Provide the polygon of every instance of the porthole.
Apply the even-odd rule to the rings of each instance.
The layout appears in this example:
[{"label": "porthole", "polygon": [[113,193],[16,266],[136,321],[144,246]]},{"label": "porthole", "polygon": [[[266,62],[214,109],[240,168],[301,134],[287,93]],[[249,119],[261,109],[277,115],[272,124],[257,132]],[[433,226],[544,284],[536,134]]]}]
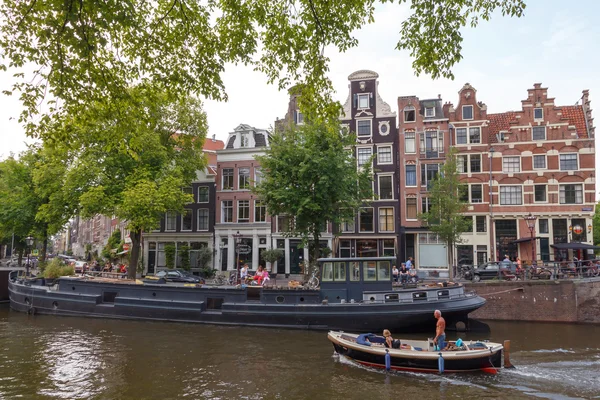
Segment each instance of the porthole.
[{"label": "porthole", "polygon": [[76,290],[75,286],[73,286],[72,289],[74,292]]},{"label": "porthole", "polygon": [[279,303],[283,303],[285,301],[285,297],[283,296],[277,296],[276,298],[276,302]]},{"label": "porthole", "polygon": [[373,302],[374,300],[375,302],[375,298],[374,297],[370,297],[370,299],[369,300]]},{"label": "porthole", "polygon": [[156,297],[156,293],[154,291],[152,294],[153,297]]},{"label": "porthole", "polygon": [[340,300],[340,296],[337,296],[336,299],[339,300]]},{"label": "porthole", "polygon": [[58,309],[58,304],[56,301],[52,303],[52,305],[54,309]]},{"label": "porthole", "polygon": [[304,297],[300,297],[300,302],[304,302]]}]

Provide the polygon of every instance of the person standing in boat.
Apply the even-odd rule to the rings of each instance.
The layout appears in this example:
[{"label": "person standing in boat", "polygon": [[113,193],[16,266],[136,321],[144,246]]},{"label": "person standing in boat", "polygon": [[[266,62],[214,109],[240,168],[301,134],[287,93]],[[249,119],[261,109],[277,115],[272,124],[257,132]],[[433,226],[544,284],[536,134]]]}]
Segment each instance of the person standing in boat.
[{"label": "person standing in boat", "polygon": [[434,310],[434,316],[437,320],[436,327],[436,335],[433,341],[438,347],[441,350],[445,348],[445,341],[446,337],[445,332],[445,321],[440,310]]}]

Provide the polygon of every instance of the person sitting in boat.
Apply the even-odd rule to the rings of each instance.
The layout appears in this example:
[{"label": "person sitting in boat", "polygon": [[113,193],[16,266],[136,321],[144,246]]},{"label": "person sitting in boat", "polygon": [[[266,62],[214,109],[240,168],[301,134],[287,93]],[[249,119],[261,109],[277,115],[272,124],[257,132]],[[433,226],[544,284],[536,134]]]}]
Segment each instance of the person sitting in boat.
[{"label": "person sitting in boat", "polygon": [[258,269],[255,274],[253,278],[253,280],[257,281],[258,285],[262,285],[262,282],[264,278],[264,270],[262,265],[259,265]]},{"label": "person sitting in boat", "polygon": [[409,272],[409,276],[408,281],[412,283],[418,283],[418,276],[417,272],[415,268],[411,268]]},{"label": "person sitting in boat", "polygon": [[384,347],[389,348],[399,349],[401,348],[401,344],[400,340],[394,340],[392,336],[391,337],[391,332],[387,329],[383,330],[383,335],[385,339]]},{"label": "person sitting in boat", "polygon": [[242,283],[244,283],[248,278],[248,264],[244,264],[240,271],[240,278]]},{"label": "person sitting in boat", "polygon": [[263,278],[262,283],[263,285],[268,281],[270,280],[269,274],[266,268],[261,265],[258,267],[262,267],[263,269]]}]

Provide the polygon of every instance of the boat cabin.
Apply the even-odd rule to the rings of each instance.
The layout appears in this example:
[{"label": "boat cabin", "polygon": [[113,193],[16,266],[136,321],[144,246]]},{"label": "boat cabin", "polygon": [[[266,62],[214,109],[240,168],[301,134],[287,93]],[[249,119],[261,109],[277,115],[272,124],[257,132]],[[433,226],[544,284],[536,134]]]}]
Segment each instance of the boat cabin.
[{"label": "boat cabin", "polygon": [[369,257],[365,258],[322,258],[318,260],[321,280],[320,286],[321,292],[321,297],[332,303],[355,302],[363,301],[363,292],[392,291],[392,276],[391,272],[392,266],[396,261],[396,257]]}]

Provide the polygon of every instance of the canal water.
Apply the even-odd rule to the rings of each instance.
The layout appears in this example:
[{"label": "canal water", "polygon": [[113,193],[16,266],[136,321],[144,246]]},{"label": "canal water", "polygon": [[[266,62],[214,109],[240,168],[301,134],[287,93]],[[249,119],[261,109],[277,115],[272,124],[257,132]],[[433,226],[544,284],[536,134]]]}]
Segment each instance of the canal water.
[{"label": "canal water", "polygon": [[[438,375],[413,373],[390,373],[364,368],[334,356],[325,332],[317,332],[146,322],[41,316],[30,316],[12,311],[4,304],[0,309],[0,399],[312,399],[461,399],[472,398],[499,399],[542,398],[547,399],[600,398],[600,326],[493,322],[489,334],[459,334],[463,338],[501,340],[511,339],[514,370],[503,370],[499,375],[471,374]],[[449,340],[457,336],[449,333]]]}]

